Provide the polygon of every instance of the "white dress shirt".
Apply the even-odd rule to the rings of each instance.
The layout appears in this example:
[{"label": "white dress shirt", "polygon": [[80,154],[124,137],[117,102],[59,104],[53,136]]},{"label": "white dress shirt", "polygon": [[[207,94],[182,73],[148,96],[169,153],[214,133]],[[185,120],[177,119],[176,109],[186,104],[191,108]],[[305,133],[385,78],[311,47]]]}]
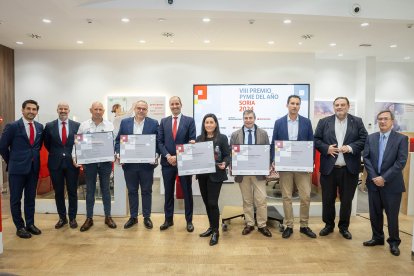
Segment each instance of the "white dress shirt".
[{"label": "white dress shirt", "polygon": [[[58,121],[59,135],[62,141],[62,131],[63,125],[61,120],[59,118]],[[66,138],[68,137],[69,131],[69,120],[67,119],[68,120],[64,121],[66,123],[65,128],[66,126]]]},{"label": "white dress shirt", "polygon": [[[344,145],[343,144],[347,129],[347,117],[343,120],[342,121],[335,117],[335,132],[337,143],[337,147],[340,148]],[[342,152],[339,152],[335,165],[340,166],[345,166],[346,164],[344,157]]]},{"label": "white dress shirt", "polygon": [[298,138],[298,134],[299,116],[294,120],[291,119],[288,114],[287,118],[288,130],[289,141],[297,141]]},{"label": "white dress shirt", "polygon": [[[25,130],[29,140],[30,140],[30,128],[29,121],[27,121],[23,116],[22,118],[25,128]],[[36,128],[33,120],[32,123],[34,130],[34,139],[36,139]]]},{"label": "white dress shirt", "polygon": [[145,121],[145,117],[141,122],[136,121],[135,117],[134,119],[133,134],[142,134],[143,132],[144,125]]}]

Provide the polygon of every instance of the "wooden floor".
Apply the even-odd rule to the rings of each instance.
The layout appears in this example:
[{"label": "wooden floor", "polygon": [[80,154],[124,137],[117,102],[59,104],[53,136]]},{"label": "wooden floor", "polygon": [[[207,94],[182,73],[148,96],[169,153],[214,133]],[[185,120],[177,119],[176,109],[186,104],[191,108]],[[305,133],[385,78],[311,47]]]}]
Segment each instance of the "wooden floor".
[{"label": "wooden floor", "polygon": [[[326,237],[311,239],[299,233],[296,225],[292,237],[286,240],[282,238],[278,228],[271,228],[273,238],[266,238],[256,231],[247,236],[242,236],[243,221],[235,218],[226,232],[221,232],[219,244],[213,247],[208,246],[209,238],[201,238],[197,235],[207,228],[206,215],[194,216],[195,233],[186,233],[184,215],[175,215],[175,225],[166,231],[161,232],[158,227],[163,221],[163,214],[153,214],[154,229],[148,230],[144,228],[141,216],[137,226],[127,230],[123,229],[126,218],[114,218],[119,227],[113,230],[106,227],[102,217],[94,217],[95,225],[87,232],[80,233],[79,229],[74,230],[67,227],[59,230],[53,229],[57,219],[56,215],[36,214],[36,225],[44,232],[39,236],[35,236],[28,240],[18,238],[9,214],[5,212],[3,220],[3,235],[4,253],[0,257],[0,274],[5,273],[24,275],[111,275],[188,274],[217,275],[222,274],[237,275],[314,274],[359,275],[414,275],[414,263],[411,259],[411,235],[402,232],[412,233],[413,218],[401,215],[401,255],[397,257],[391,255],[387,245],[366,249],[361,243],[371,237],[369,220],[361,216],[353,217],[350,229],[353,235],[353,240],[345,240],[337,231]],[[319,232],[323,225],[320,218],[311,218],[310,226],[315,232]],[[85,216],[78,216],[78,222],[82,223]]]}]

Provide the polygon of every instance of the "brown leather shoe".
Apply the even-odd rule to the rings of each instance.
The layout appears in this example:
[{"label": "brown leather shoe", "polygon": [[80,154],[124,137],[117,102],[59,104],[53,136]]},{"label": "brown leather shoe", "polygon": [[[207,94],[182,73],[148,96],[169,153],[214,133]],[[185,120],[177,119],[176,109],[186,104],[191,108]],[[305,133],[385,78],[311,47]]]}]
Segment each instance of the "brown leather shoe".
[{"label": "brown leather shoe", "polygon": [[246,225],[242,232],[242,235],[246,235],[250,233],[255,229],[254,226],[252,226]]},{"label": "brown leather shoe", "polygon": [[87,218],[82,226],[81,225],[80,231],[83,232],[89,230],[93,225],[93,219],[91,218]]},{"label": "brown leather shoe", "polygon": [[113,217],[107,216],[105,218],[105,224],[109,226],[108,227],[113,229],[117,227],[115,223],[112,218]]},{"label": "brown leather shoe", "polygon": [[61,228],[68,223],[67,219],[65,217],[63,220],[61,217],[55,225],[55,229],[59,229]]},{"label": "brown leather shoe", "polygon": [[74,229],[78,227],[78,223],[77,223],[76,219],[70,219],[69,224],[70,228]]}]

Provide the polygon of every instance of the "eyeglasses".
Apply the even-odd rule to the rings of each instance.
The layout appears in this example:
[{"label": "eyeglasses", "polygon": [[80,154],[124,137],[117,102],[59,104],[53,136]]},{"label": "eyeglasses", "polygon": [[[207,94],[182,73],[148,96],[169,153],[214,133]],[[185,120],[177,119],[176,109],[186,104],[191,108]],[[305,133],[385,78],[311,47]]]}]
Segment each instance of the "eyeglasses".
[{"label": "eyeglasses", "polygon": [[377,121],[388,121],[392,119],[389,118],[377,118]]},{"label": "eyeglasses", "polygon": [[137,107],[136,109],[139,111],[147,111],[147,108],[143,108]]}]

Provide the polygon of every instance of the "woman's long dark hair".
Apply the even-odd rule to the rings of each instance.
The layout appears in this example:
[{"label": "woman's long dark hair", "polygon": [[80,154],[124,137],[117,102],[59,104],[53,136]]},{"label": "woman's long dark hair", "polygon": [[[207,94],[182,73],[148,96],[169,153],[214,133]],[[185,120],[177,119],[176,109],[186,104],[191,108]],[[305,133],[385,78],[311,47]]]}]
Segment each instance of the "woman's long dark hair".
[{"label": "woman's long dark hair", "polygon": [[204,125],[207,118],[213,118],[216,124],[216,128],[215,128],[213,136],[213,140],[215,141],[220,134],[219,125],[218,119],[217,118],[215,114],[209,113],[210,114],[206,114],[203,119],[201,129],[202,127],[201,136],[201,141],[206,141],[207,137],[207,132]]}]

